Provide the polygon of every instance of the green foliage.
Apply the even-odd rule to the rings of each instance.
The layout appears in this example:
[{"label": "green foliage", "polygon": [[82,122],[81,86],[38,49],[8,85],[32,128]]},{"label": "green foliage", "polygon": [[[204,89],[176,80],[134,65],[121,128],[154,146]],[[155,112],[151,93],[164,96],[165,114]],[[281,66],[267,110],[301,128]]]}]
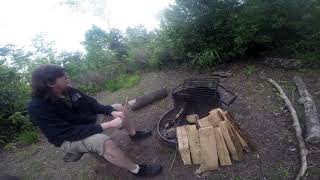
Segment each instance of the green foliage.
[{"label": "green foliage", "polygon": [[18,131],[21,132],[26,131],[30,131],[34,130],[34,126],[33,125],[29,119],[28,116],[25,115],[26,113],[25,114],[24,112],[24,116],[22,112],[14,112],[11,116],[10,115],[8,119],[16,128],[17,126]]},{"label": "green foliage", "polygon": [[298,58],[303,60],[303,65],[304,63],[305,67],[312,67],[310,68],[320,67],[320,52],[306,52],[303,54],[298,54]]},{"label": "green foliage", "polygon": [[253,75],[256,71],[256,67],[253,65],[248,65],[246,66],[244,72],[245,70],[245,75],[248,77]]},{"label": "green foliage", "polygon": [[140,76],[137,74],[130,75],[126,74],[125,75],[121,75],[118,79],[114,80],[112,80],[106,81],[105,85],[106,89],[112,92],[116,91],[122,88],[128,88],[133,86],[139,83],[140,79]]},{"label": "green foliage", "polygon": [[[167,41],[172,43],[175,49],[176,47],[181,53],[175,53],[176,58],[171,59],[188,63],[191,61],[193,65],[204,66],[213,66],[219,63],[218,59],[223,60],[244,56],[259,55],[260,52],[268,51],[270,52],[277,51],[276,55],[286,57],[296,57],[300,54],[308,54],[308,52],[319,52],[320,38],[319,32],[320,26],[320,21],[316,20],[320,18],[320,1],[300,0],[285,1],[281,0],[268,1],[260,0],[253,0],[239,1],[237,0],[225,1],[216,0],[208,1],[176,0],[176,3],[170,6],[164,13],[162,24],[163,34],[165,34]],[[161,45],[169,45],[165,43]]]},{"label": "green foliage", "polygon": [[33,126],[26,114],[25,110],[26,104],[29,99],[30,94],[30,90],[29,86],[25,83],[23,78],[20,74],[16,72],[14,68],[10,68],[4,65],[0,65],[0,87],[1,85],[0,92],[0,146],[1,146],[15,139],[16,135],[23,131],[33,129]]},{"label": "green foliage", "polygon": [[221,62],[221,59],[219,55],[217,50],[213,49],[207,49],[200,53],[196,54],[192,61],[194,65],[197,65],[203,67],[210,67],[216,65]]},{"label": "green foliage", "polygon": [[18,139],[21,143],[25,144],[29,145],[27,144],[32,144],[36,142],[37,141],[39,137],[38,138],[38,133],[35,131],[25,131],[20,134],[19,135]]}]

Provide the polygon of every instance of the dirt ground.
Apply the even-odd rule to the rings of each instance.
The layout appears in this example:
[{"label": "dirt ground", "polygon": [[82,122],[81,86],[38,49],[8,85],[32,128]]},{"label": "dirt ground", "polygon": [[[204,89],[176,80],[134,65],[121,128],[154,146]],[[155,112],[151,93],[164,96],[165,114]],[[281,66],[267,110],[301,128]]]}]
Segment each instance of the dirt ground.
[{"label": "dirt ground", "polygon": [[[320,70],[310,70],[290,71],[271,68],[256,64],[253,72],[250,76],[246,75],[247,63],[219,66],[216,70],[231,71],[235,76],[227,78],[221,78],[221,83],[238,94],[238,98],[232,106],[224,108],[231,111],[243,129],[251,135],[258,148],[258,152],[247,153],[242,161],[234,162],[232,166],[226,167],[221,167],[217,170],[205,173],[198,178],[194,173],[198,166],[184,166],[179,155],[175,150],[167,147],[161,143],[157,135],[155,125],[162,115],[173,106],[172,99],[168,97],[138,111],[128,111],[128,117],[136,122],[138,129],[149,128],[153,129],[153,136],[143,141],[135,143],[130,141],[126,132],[118,130],[107,132],[122,149],[135,161],[139,163],[159,163],[164,167],[162,175],[152,178],[156,180],[173,179],[232,179],[236,180],[245,179],[293,179],[299,168],[300,163],[297,143],[290,115],[284,107],[283,103],[272,87],[265,78],[270,77],[279,83],[285,90],[288,96],[293,100],[302,124],[304,116],[302,106],[297,103],[299,97],[291,78],[296,74],[301,74],[320,111]],[[79,161],[75,163],[63,163],[62,158],[64,153],[50,144],[42,137],[40,141],[33,145],[0,153],[0,174],[16,175],[24,179],[51,179],[55,180],[70,179],[97,179],[101,180],[118,179],[137,179],[125,170],[116,167],[107,162],[99,161],[87,154]],[[108,104],[125,101],[126,97],[133,98],[165,86],[170,90],[188,77],[208,77],[215,69],[210,72],[200,73],[195,71],[177,70],[172,70],[148,73],[143,74],[140,83],[132,88],[120,90],[114,93],[102,92],[97,95],[98,100],[103,103]],[[320,180],[320,145],[314,145],[306,144],[311,152],[308,157],[308,169],[305,179]]]}]

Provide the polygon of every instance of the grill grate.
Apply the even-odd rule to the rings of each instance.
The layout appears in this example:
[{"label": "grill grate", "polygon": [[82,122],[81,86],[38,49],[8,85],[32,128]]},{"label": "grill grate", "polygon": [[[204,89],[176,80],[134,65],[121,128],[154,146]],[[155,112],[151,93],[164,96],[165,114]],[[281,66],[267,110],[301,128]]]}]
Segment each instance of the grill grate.
[{"label": "grill grate", "polygon": [[182,104],[180,103],[187,102],[197,102],[208,103],[212,104],[213,103],[217,105],[218,107],[220,104],[220,97],[218,92],[219,80],[218,78],[209,78],[205,79],[186,79],[183,83],[173,90],[172,95],[175,105]]}]

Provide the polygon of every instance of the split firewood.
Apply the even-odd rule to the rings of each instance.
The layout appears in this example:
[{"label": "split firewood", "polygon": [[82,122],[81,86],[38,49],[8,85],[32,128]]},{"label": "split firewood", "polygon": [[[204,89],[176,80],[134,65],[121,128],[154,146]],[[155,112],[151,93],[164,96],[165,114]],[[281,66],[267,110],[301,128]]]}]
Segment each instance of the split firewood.
[{"label": "split firewood", "polygon": [[227,146],[229,152],[233,160],[237,160],[238,161],[242,159],[243,155],[243,150],[240,142],[238,137],[236,136],[235,131],[232,127],[230,127],[228,123],[225,121],[223,121],[219,123],[219,127],[221,128],[221,131]]},{"label": "split firewood", "polygon": [[199,164],[201,163],[201,159],[200,144],[198,131],[195,125],[188,125],[190,126],[186,126],[187,133],[189,145],[190,150],[191,154],[192,165],[193,164]]},{"label": "split firewood", "polygon": [[218,154],[219,162],[221,166],[232,165],[232,163],[230,157],[229,152],[228,150],[222,134],[221,129],[220,127],[215,127],[217,128],[214,128],[215,135],[217,146],[217,150]]},{"label": "split firewood", "polygon": [[248,133],[242,129],[241,129],[239,124],[235,122],[235,121],[231,113],[227,111],[221,113],[223,117],[224,120],[228,122],[228,124],[236,130],[236,134],[239,139],[242,146],[246,152],[255,151],[256,151],[256,145],[257,144],[253,143],[252,139]]},{"label": "split firewood", "polygon": [[219,127],[219,122],[223,121],[223,117],[221,113],[223,110],[219,108],[215,108],[217,109],[214,109],[210,111],[208,116],[207,116],[209,121],[212,125],[214,127]]},{"label": "split firewood", "polygon": [[187,115],[186,118],[187,121],[192,124],[196,123],[199,119],[199,118],[198,114],[190,114],[192,115]]},{"label": "split firewood", "polygon": [[199,130],[199,134],[201,153],[201,164],[198,170],[196,171],[201,172],[217,169],[219,167],[218,160],[217,147],[215,135],[214,130],[214,129],[211,125],[211,127],[200,128]]},{"label": "split firewood", "polygon": [[293,120],[293,126],[295,130],[297,139],[299,144],[300,153],[301,161],[301,166],[299,171],[295,179],[298,180],[303,177],[307,169],[307,158],[308,151],[305,144],[304,140],[302,136],[302,131],[297,114],[291,102],[286,95],[283,90],[274,80],[270,79],[268,81],[279,91],[280,95],[280,96],[285,102],[292,116]]},{"label": "split firewood", "polygon": [[209,120],[208,117],[205,117],[197,121],[197,124],[198,128],[211,127],[212,125]]},{"label": "split firewood", "polygon": [[298,90],[301,97],[299,101],[300,103],[304,105],[305,113],[306,135],[305,140],[310,143],[319,143],[320,141],[320,123],[316,106],[313,100],[312,96],[308,91],[301,77],[297,76],[293,78]]},{"label": "split firewood", "polygon": [[178,126],[176,130],[178,142],[178,149],[180,153],[182,160],[184,164],[184,165],[188,165],[192,164],[191,161],[191,159],[189,145],[187,133],[186,126],[180,126],[179,128]]}]

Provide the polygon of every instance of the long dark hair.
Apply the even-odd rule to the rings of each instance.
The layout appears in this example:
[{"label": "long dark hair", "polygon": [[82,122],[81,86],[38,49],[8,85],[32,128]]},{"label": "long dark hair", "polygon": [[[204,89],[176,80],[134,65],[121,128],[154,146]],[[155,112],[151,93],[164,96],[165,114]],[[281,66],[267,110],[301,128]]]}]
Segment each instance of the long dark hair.
[{"label": "long dark hair", "polygon": [[61,66],[49,64],[44,64],[46,65],[41,65],[34,70],[32,74],[32,79],[31,83],[32,91],[32,96],[42,98],[46,100],[51,99],[49,100],[54,100],[55,97],[52,91],[51,87],[48,86],[48,83],[53,83],[55,82],[57,78],[63,77],[65,74],[65,70]]}]

